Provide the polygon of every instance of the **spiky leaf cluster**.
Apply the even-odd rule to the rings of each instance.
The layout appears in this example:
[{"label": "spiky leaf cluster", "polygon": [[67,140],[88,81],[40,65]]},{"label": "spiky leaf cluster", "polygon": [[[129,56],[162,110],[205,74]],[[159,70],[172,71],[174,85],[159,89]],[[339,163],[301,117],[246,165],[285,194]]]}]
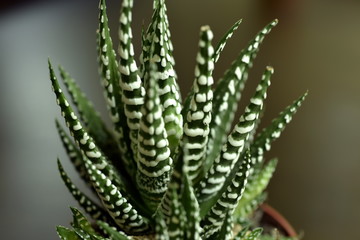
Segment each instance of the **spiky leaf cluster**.
[{"label": "spiky leaf cluster", "polygon": [[[60,66],[60,74],[73,103],[69,103],[57,79],[54,69],[49,60],[50,78],[57,102],[69,131],[65,130],[57,120],[56,124],[60,138],[71,161],[82,178],[97,196],[97,200],[81,191],[74,184],[58,160],[60,174],[66,186],[82,208],[96,223],[96,228],[76,209],[72,207],[73,216],[72,229],[59,226],[57,231],[61,239],[167,239],[256,239],[263,233],[260,228],[247,227],[238,225],[248,220],[264,199],[264,191],[274,171],[277,160],[272,160],[264,165],[263,157],[273,141],[278,138],[305,98],[306,93],[288,107],[266,128],[255,135],[274,69],[270,67],[266,68],[253,96],[235,126],[231,128],[239,99],[254,59],[265,37],[278,22],[273,21],[257,34],[241,52],[215,86],[213,76],[214,67],[225,45],[242,21],[236,22],[214,48],[212,41],[213,34],[209,26],[201,27],[198,53],[196,59],[194,80],[190,93],[182,102],[177,80],[165,0],[154,0],[153,15],[149,26],[142,34],[142,51],[139,61],[136,60],[132,41],[133,37],[131,28],[133,0],[123,0],[120,21],[118,55],[114,49],[109,29],[105,0],[101,0],[97,36],[99,70],[109,112],[113,125],[112,130],[107,127],[89,100],[66,71]],[[235,235],[235,229],[242,229]]]}]

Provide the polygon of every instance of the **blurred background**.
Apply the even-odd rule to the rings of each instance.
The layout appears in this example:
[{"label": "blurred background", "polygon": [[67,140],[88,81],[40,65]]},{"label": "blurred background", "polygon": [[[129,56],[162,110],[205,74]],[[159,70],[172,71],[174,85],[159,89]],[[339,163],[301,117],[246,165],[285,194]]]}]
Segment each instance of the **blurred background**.
[{"label": "blurred background", "polygon": [[[355,0],[223,0],[178,1],[168,1],[168,9],[180,83],[184,97],[192,82],[200,26],[206,24],[212,27],[216,43],[232,24],[242,17],[243,22],[226,47],[215,70],[215,79],[219,78],[244,46],[262,27],[275,18],[279,19],[279,24],[266,39],[251,70],[240,112],[253,92],[266,65],[271,65],[276,69],[268,96],[265,115],[261,125],[267,125],[282,109],[308,89],[309,96],[291,123],[266,157],[278,157],[280,161],[274,177],[269,187],[269,203],[279,210],[307,240],[360,239],[360,233],[356,230],[360,221],[360,193],[359,189],[360,175],[360,76],[360,2]],[[0,163],[0,231],[3,239],[57,239],[55,225],[68,225],[71,219],[69,206],[77,206],[60,179],[56,164],[56,157],[60,157],[67,171],[75,179],[75,174],[63,150],[54,125],[54,118],[61,118],[50,85],[46,59],[50,57],[54,65],[62,64],[78,82],[106,119],[107,115],[97,72],[95,32],[97,28],[98,1],[79,0],[47,1],[14,1],[0,4],[0,145],[2,156]],[[134,9],[134,40],[139,54],[140,34],[143,23],[148,23],[151,15],[151,1],[137,0]],[[113,36],[116,40],[120,1],[108,0],[108,11]]]}]

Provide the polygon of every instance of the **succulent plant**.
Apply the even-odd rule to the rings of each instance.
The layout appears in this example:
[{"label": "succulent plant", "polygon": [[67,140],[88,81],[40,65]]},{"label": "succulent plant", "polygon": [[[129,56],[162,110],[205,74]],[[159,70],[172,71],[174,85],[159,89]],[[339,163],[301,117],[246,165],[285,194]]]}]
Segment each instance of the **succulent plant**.
[{"label": "succulent plant", "polygon": [[50,77],[56,99],[69,131],[65,130],[60,123],[56,121],[58,133],[69,157],[82,178],[99,199],[94,200],[76,187],[58,160],[59,171],[66,186],[82,208],[95,221],[89,222],[79,210],[71,208],[73,215],[72,228],[60,226],[56,230],[61,239],[244,239],[256,239],[262,236],[262,231],[252,219],[252,214],[266,198],[264,191],[275,169],[277,160],[263,161],[264,153],[269,150],[272,142],[278,138],[305,98],[306,93],[289,106],[266,128],[255,134],[263,110],[263,106],[273,69],[267,66],[253,97],[236,125],[231,129],[232,124],[241,94],[253,61],[265,37],[278,22],[273,20],[251,40],[214,87],[213,69],[227,41],[238,27],[241,21],[236,22],[214,48],[212,44],[213,34],[209,26],[201,26],[198,55],[196,59],[195,78],[190,92],[182,102],[174,66],[173,47],[170,36],[165,0],[154,0],[152,19],[147,29],[142,32],[142,52],[138,66],[133,49],[131,28],[133,0],[123,0],[120,21],[118,56],[114,50],[109,31],[105,0],[100,0],[99,28],[97,34],[99,71],[101,76],[108,108],[114,127],[109,130],[92,104],[69,74],[60,66],[59,71],[73,104],[69,103],[59,84],[49,60]]}]

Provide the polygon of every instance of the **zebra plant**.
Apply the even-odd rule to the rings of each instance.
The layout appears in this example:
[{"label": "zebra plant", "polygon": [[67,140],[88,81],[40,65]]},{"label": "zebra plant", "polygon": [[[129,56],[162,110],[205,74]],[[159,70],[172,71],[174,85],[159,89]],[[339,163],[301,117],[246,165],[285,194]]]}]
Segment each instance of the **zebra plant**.
[{"label": "zebra plant", "polygon": [[238,102],[253,61],[265,37],[278,22],[273,20],[251,40],[214,87],[213,70],[226,43],[242,21],[236,22],[214,48],[212,42],[213,34],[209,26],[201,26],[198,55],[196,59],[195,78],[190,92],[182,102],[174,66],[173,47],[170,36],[165,0],[154,0],[152,18],[148,28],[142,32],[142,52],[139,63],[135,60],[131,28],[133,0],[123,0],[120,21],[118,56],[114,50],[108,26],[105,0],[100,0],[99,28],[97,33],[98,55],[101,76],[108,108],[114,127],[108,130],[93,106],[67,72],[60,66],[60,75],[72,101],[71,106],[60,86],[50,61],[49,66],[51,83],[68,131],[56,120],[57,130],[68,155],[81,177],[101,201],[94,200],[76,187],[58,159],[60,175],[66,186],[82,208],[93,219],[90,223],[78,209],[71,208],[73,215],[72,228],[58,226],[57,232],[61,239],[237,239],[272,238],[265,235],[252,219],[253,213],[266,198],[264,191],[275,169],[277,160],[263,161],[264,153],[269,150],[272,142],[278,138],[305,98],[306,93],[289,106],[266,128],[255,134],[263,108],[265,98],[274,69],[266,66],[263,76],[238,123],[231,129]]}]

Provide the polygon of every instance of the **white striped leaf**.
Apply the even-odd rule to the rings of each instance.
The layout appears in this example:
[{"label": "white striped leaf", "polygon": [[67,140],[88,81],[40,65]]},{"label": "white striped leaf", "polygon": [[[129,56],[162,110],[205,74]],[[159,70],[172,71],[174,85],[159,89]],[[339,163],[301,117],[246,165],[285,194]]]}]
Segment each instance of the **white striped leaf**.
[{"label": "white striped leaf", "polygon": [[57,102],[60,107],[62,114],[73,138],[80,149],[83,155],[83,159],[88,159],[100,170],[110,179],[111,179],[118,188],[122,190],[123,194],[129,197],[133,204],[135,204],[138,206],[142,206],[141,200],[138,199],[138,194],[136,189],[132,188],[129,182],[121,176],[113,165],[109,161],[96,144],[93,139],[84,129],[81,123],[69,104],[64,95],[60,87],[54,72],[49,61],[50,76],[51,80],[53,89],[56,96]]},{"label": "white striped leaf", "polygon": [[246,156],[243,161],[240,167],[235,176],[232,180],[231,183],[222,194],[215,204],[211,207],[210,211],[207,213],[202,221],[202,225],[204,229],[204,233],[203,234],[205,238],[210,236],[220,230],[228,214],[232,216],[235,209],[237,205],[243,194],[247,181],[249,174],[251,159],[249,151],[247,151]]},{"label": "white striped leaf", "polygon": [[167,137],[167,133],[165,128],[165,124],[160,103],[160,99],[158,86],[159,74],[156,70],[156,64],[152,65],[155,69],[151,71],[149,80],[145,86],[146,90],[145,103],[142,107],[142,117],[140,120],[140,128],[138,136],[138,143],[139,141],[137,159],[138,159],[136,176],[137,186],[146,203],[152,211],[155,211],[167,189],[167,185],[170,180],[170,176],[172,168],[172,160]]},{"label": "white striped leaf", "polygon": [[226,215],[225,219],[221,227],[217,232],[206,238],[206,240],[216,240],[220,239],[225,240],[229,240],[233,239],[233,229],[234,225],[233,221],[232,216],[228,211]]},{"label": "white striped leaf", "polygon": [[271,159],[261,170],[253,172],[253,173],[254,174],[250,175],[249,180],[242,198],[239,202],[234,214],[235,217],[248,217],[243,215],[243,211],[246,210],[247,206],[248,206],[264,192],[276,168],[277,164],[277,159]]},{"label": "white striped leaf", "polygon": [[233,34],[237,29],[242,21],[242,19],[241,19],[236,22],[235,23],[221,39],[215,49],[214,55],[213,56],[213,60],[215,64],[217,62],[219,58],[221,53],[225,47],[228,40],[229,39],[231,38]]},{"label": "white striped leaf", "polygon": [[255,140],[251,146],[252,153],[253,159],[253,164],[259,164],[262,162],[264,153],[265,151],[269,151],[271,147],[271,143],[278,138],[279,138],[282,132],[292,119],[293,116],[297,111],[302,104],[306,97],[308,93],[307,92],[304,94],[287,107],[279,115],[279,116],[272,120],[272,123],[268,127],[264,128],[261,132],[255,139]]},{"label": "white striped leaf", "polygon": [[61,226],[57,226],[56,229],[58,235],[61,240],[81,240],[81,238],[76,234],[74,230]]},{"label": "white striped leaf", "polygon": [[[254,95],[250,100],[250,104],[246,107],[245,112],[240,118],[239,122],[233,129],[226,142],[223,146],[219,155],[215,160],[213,164],[203,180],[198,184],[197,188],[198,198],[200,202],[204,202],[206,200],[214,203],[218,197],[222,194],[221,190],[227,179],[229,181],[234,177],[228,178],[243,151],[244,151],[245,144],[249,137],[253,129],[261,111],[266,94],[267,89],[270,84],[270,78],[273,73],[273,69],[271,67],[267,67],[261,81],[258,86]],[[203,206],[209,206],[208,204],[203,204]],[[207,208],[208,207],[203,207],[202,211]]]},{"label": "white striped leaf", "polygon": [[62,143],[69,158],[71,162],[74,166],[76,170],[84,181],[91,186],[91,184],[89,184],[89,177],[88,177],[84,163],[83,157],[81,152],[76,145],[68,135],[60,124],[58,120],[56,120],[56,127]]},{"label": "white striped leaf", "polygon": [[245,85],[245,83],[248,77],[248,72],[257,53],[258,53],[260,45],[263,41],[265,37],[277,23],[279,21],[274,20],[261,31],[256,36],[240,54],[227,71],[222,79],[218,82],[214,91],[213,106],[213,112],[212,110],[213,117],[210,126],[210,131],[207,158],[205,166],[205,172],[209,169],[212,163],[218,155],[221,149],[222,144],[226,141],[226,137],[229,131],[234,118],[235,113],[237,109],[238,103],[241,97],[241,93]]},{"label": "white striped leaf", "polygon": [[155,231],[155,240],[169,240],[169,237],[168,230],[165,219],[161,211],[157,211],[155,217],[156,222]]},{"label": "white striped leaf", "polygon": [[119,67],[121,76],[120,80],[120,84],[122,91],[122,100],[124,104],[125,114],[127,118],[127,124],[130,130],[130,138],[132,151],[136,160],[139,123],[141,116],[141,106],[143,105],[145,92],[135,59],[135,55],[132,40],[133,38],[131,26],[132,20],[132,14],[133,0],[123,0],[122,5],[120,18],[119,39],[120,41],[118,50],[120,58]]},{"label": "white striped leaf", "polygon": [[166,6],[164,0],[159,0],[153,15],[152,20],[146,33],[144,42],[143,43],[143,48],[142,61],[144,65],[142,68],[145,74],[143,76],[145,85],[150,78],[149,74],[151,66],[149,66],[155,62],[159,76],[159,90],[160,102],[163,109],[163,115],[171,152],[174,152],[178,145],[180,139],[183,133],[183,119],[181,113],[181,96],[178,85],[176,81],[177,78],[174,67],[174,62],[172,54],[173,48],[170,38],[170,34],[168,21],[166,13]]},{"label": "white striped leaf", "polygon": [[203,162],[206,157],[206,148],[208,140],[209,130],[210,132],[209,126],[211,119],[212,100],[213,94],[211,87],[213,83],[212,72],[214,68],[213,56],[214,52],[211,42],[213,34],[208,26],[203,26],[200,31],[199,52],[198,50],[197,62],[195,70],[195,78],[192,89],[192,94],[189,101],[189,106],[186,112],[184,112],[184,119],[185,123],[184,125],[183,148],[186,149],[184,157],[188,163],[189,173],[189,177],[193,182],[204,175],[201,171],[203,170],[202,166]]},{"label": "white striped leaf", "polygon": [[58,158],[58,168],[62,179],[69,191],[82,208],[94,219],[96,220],[100,220],[109,221],[110,219],[108,215],[105,210],[93,201],[76,187],[66,173]]},{"label": "white striped leaf", "polygon": [[118,63],[116,59],[116,54],[113,48],[112,40],[110,35],[110,31],[108,25],[108,20],[106,10],[105,0],[101,0],[100,5],[98,39],[98,60],[100,68],[100,72],[102,77],[102,84],[105,90],[105,94],[109,112],[110,112],[110,116],[114,124],[114,128],[117,142],[118,142],[121,153],[121,158],[123,161],[126,169],[130,176],[134,176],[136,170],[136,166],[131,149],[131,143],[129,135],[129,129],[127,125],[124,104],[122,100],[122,90],[120,84],[120,75]]},{"label": "white striped leaf", "polygon": [[123,195],[111,179],[106,176],[102,171],[96,168],[96,167],[90,160],[86,159],[85,164],[89,175],[93,185],[97,193],[105,208],[114,221],[122,230],[128,234],[133,234],[137,235],[149,232],[150,228],[148,220],[138,213],[138,212],[128,200]]},{"label": "white striped leaf", "polygon": [[85,95],[72,77],[60,66],[59,68],[61,77],[71,97],[72,101],[76,107],[79,113],[80,118],[83,123],[85,128],[94,139],[98,146],[109,156],[111,155],[113,157],[119,153],[115,151],[117,147],[114,143],[115,143],[115,139],[106,127],[98,112],[95,109],[92,102]]},{"label": "white striped leaf", "polygon": [[200,209],[199,204],[196,198],[194,190],[192,186],[192,183],[189,176],[189,165],[187,161],[188,160],[184,160],[184,164],[183,168],[181,200],[185,213],[186,218],[185,227],[185,234],[184,239],[191,240],[201,240],[200,234],[202,230],[200,226]]},{"label": "white striped leaf", "polygon": [[60,107],[62,116],[63,116],[72,136],[84,155],[90,159],[97,167],[97,168],[102,170],[112,179],[118,179],[120,178],[115,171],[113,167],[108,160],[97,146],[94,141],[92,137],[86,132],[77,116],[68,102],[60,87],[50,62],[49,60],[50,79],[52,84],[53,90],[56,96],[57,103]]},{"label": "white striped leaf", "polygon": [[110,238],[110,240],[132,240],[132,238],[128,236],[123,232],[122,231],[118,231],[115,227],[109,225],[108,223],[100,221],[97,221],[97,225],[101,228],[101,230],[105,232],[105,234],[109,236]]}]

